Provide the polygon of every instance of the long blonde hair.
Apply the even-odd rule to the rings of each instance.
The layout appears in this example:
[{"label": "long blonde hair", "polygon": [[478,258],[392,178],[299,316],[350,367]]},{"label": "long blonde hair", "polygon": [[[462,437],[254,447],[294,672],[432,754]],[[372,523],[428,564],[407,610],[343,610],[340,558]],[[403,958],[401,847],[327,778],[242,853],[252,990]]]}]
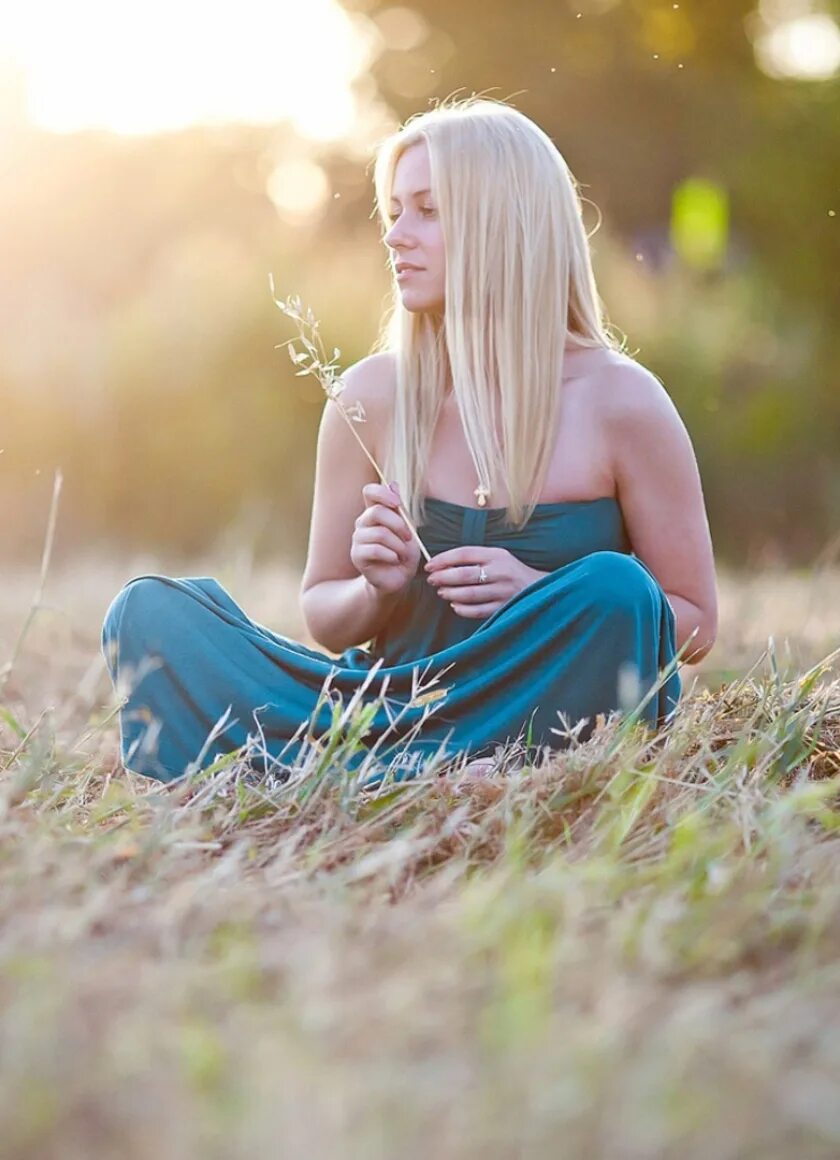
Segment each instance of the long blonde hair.
[{"label": "long blonde hair", "polygon": [[438,209],[445,250],[445,305],[442,313],[405,310],[396,284],[374,349],[397,353],[397,386],[384,466],[387,478],[398,481],[407,512],[418,525],[425,522],[423,485],[433,433],[450,374],[466,440],[482,484],[495,490],[502,478],[510,496],[506,519],[519,528],[530,518],[547,474],[556,435],[564,352],[569,337],[582,346],[614,348],[595,283],[578,187],[561,154],[546,133],[519,111],[499,101],[472,97],[416,114],[378,146],[374,170],[376,204],[384,234],[389,228],[390,197],[397,161],[409,146],[425,140],[430,160],[432,193]]}]

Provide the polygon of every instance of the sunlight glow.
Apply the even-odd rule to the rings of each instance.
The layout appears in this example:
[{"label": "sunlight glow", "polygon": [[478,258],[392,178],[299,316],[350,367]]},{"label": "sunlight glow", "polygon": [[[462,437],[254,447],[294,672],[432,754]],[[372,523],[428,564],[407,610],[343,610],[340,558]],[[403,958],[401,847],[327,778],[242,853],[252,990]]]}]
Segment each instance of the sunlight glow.
[{"label": "sunlight glow", "polygon": [[840,29],[834,19],[826,13],[815,13],[780,23],[756,39],[755,47],[757,59],[762,69],[772,77],[806,80],[827,80],[835,76],[840,68]]},{"label": "sunlight glow", "polygon": [[329,184],[326,174],[320,165],[308,159],[293,159],[282,162],[274,169],[267,182],[267,193],[282,217],[293,225],[309,220],[323,205],[329,194]]},{"label": "sunlight glow", "polygon": [[140,8],[102,0],[78,0],[71,4],[22,1],[5,7],[0,18],[0,36],[5,54],[23,71],[29,117],[39,126],[62,133],[98,127],[124,134],[144,134],[181,129],[194,124],[267,123],[287,118],[301,135],[323,141],[339,139],[352,131],[358,112],[351,84],[366,71],[381,44],[370,21],[349,16],[335,0],[237,0],[236,4],[209,5],[198,0],[147,0]]}]

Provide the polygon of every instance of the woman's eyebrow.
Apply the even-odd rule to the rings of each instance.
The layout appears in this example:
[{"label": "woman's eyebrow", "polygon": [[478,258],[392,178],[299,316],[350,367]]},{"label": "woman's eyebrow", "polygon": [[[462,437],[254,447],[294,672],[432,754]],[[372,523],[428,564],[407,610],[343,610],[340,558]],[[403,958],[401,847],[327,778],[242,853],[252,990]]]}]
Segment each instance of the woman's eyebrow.
[{"label": "woman's eyebrow", "polygon": [[[417,198],[431,193],[431,189],[421,189],[409,194],[409,197],[413,197]],[[390,199],[392,203],[393,202],[399,202],[400,199],[393,194]]]}]

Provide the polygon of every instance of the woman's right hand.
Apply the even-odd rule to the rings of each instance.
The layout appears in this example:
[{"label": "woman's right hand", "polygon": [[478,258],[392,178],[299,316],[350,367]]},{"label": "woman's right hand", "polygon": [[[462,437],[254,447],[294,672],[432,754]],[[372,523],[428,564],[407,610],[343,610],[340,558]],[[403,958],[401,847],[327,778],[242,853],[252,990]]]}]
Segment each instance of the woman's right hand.
[{"label": "woman's right hand", "polygon": [[357,517],[351,543],[351,561],[372,587],[384,594],[395,594],[407,587],[416,573],[422,551],[399,510],[400,500],[397,484],[389,486],[381,483],[370,483],[361,488],[366,509]]}]

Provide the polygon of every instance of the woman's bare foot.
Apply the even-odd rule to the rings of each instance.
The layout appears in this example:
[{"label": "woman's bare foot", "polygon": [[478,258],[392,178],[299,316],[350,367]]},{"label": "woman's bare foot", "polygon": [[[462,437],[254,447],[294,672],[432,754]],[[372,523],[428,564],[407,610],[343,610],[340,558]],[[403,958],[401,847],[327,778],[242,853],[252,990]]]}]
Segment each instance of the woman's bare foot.
[{"label": "woman's bare foot", "polygon": [[468,763],[465,768],[461,771],[461,776],[470,778],[487,776],[496,770],[496,762],[489,759],[478,760]]}]

